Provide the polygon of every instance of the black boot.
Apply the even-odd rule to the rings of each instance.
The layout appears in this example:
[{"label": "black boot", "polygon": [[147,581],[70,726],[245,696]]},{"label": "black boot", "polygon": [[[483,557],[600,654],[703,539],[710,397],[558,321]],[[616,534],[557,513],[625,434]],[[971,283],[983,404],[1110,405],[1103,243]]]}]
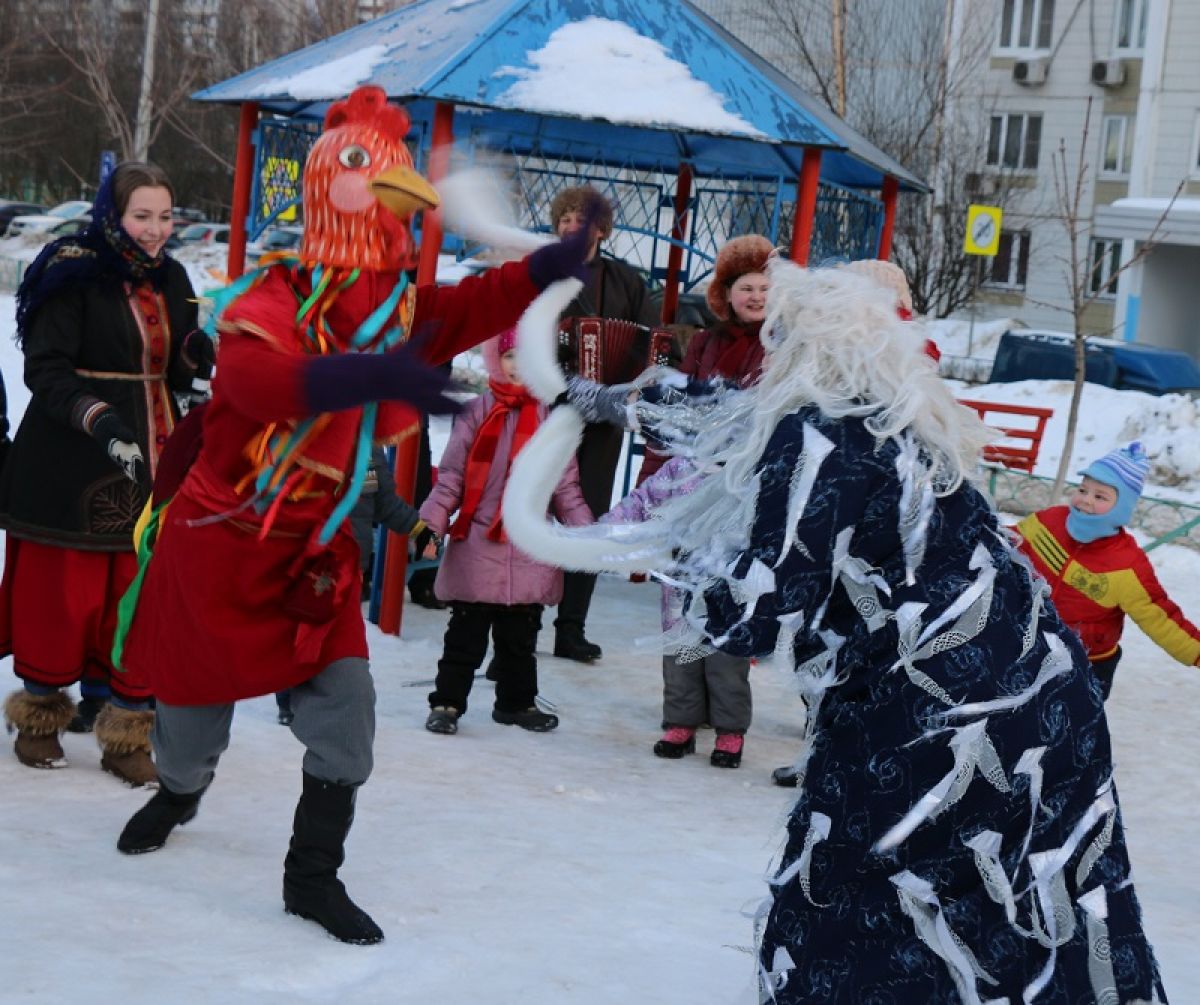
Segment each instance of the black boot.
[{"label": "black boot", "polygon": [[285,862],[283,888],[284,907],[287,912],[318,923],[333,937],[343,942],[360,945],[381,943],[385,935],[369,916],[350,900],[336,872],[344,860],[344,846],[354,815],[355,788],[323,781],[304,772],[302,794],[296,809],[293,835]]},{"label": "black boot", "polygon": [[189,794],[172,793],[160,780],[158,791],[127,823],[118,840],[118,849],[125,854],[139,854],[153,851],[162,847],[175,826],[185,824],[195,817],[199,802],[205,789]]},{"label": "black boot", "polygon": [[799,782],[799,770],[793,765],[787,765],[775,769],[772,773],[772,778],[775,784],[782,787],[793,788],[797,787]]},{"label": "black boot", "polygon": [[587,640],[581,627],[573,625],[565,625],[557,629],[553,656],[581,662],[593,662],[601,658],[602,654],[601,647]]},{"label": "black boot", "polygon": [[494,708],[492,714],[493,720],[500,724],[519,726],[524,729],[535,732],[548,732],[553,730],[559,725],[559,720],[556,715],[545,713],[534,706],[518,711],[508,711]]},{"label": "black boot", "polygon": [[76,705],[75,715],[67,727],[67,731],[74,733],[89,733],[93,731],[97,716],[106,703],[106,699],[84,696]]}]

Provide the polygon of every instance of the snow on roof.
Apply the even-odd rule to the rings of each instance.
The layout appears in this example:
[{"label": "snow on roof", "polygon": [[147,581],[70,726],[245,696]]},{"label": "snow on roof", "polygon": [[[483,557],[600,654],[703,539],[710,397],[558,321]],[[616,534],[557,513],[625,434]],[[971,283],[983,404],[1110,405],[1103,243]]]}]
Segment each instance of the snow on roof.
[{"label": "snow on roof", "polygon": [[342,96],[369,79],[391,50],[390,46],[375,44],[358,50],[286,77],[275,77],[256,85],[250,93],[250,97],[271,97],[286,95],[298,100],[313,100]]},{"label": "snow on roof", "polygon": [[695,78],[686,65],[672,58],[660,43],[637,32],[627,24],[594,16],[556,28],[542,48],[526,52],[527,67],[502,66],[494,72],[496,77],[515,76],[518,81],[497,97],[497,105],[556,114],[569,114],[623,123],[683,127],[761,137],[765,134],[725,107],[725,98],[706,83]]}]

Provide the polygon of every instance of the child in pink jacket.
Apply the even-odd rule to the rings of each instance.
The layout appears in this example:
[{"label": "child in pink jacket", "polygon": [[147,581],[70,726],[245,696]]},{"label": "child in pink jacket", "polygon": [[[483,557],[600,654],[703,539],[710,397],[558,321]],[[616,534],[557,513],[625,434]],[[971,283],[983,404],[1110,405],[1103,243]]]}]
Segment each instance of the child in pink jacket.
[{"label": "child in pink jacket", "polygon": [[[535,561],[513,547],[504,530],[500,503],[513,460],[548,412],[515,378],[515,331],[510,329],[483,345],[489,374],[489,390],[471,402],[457,418],[439,467],[437,483],[419,513],[430,529],[447,542],[434,587],[435,595],[452,606],[426,725],[431,732],[453,734],[467,706],[474,675],[486,656],[489,628],[494,646],[495,701],[492,720],[542,733],[557,727],[558,717],[540,711],[535,704],[537,690],[536,644],[543,606],[557,604],[563,591],[563,571]],[[573,459],[552,497],[554,515],[565,525],[588,525],[594,519],[581,493],[576,465]]]}]

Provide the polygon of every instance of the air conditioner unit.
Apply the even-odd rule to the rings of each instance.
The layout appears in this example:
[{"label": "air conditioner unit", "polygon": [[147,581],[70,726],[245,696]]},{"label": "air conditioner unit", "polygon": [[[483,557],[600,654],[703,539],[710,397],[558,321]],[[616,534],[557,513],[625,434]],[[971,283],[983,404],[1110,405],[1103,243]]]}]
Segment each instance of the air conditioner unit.
[{"label": "air conditioner unit", "polygon": [[1102,87],[1116,87],[1124,83],[1126,75],[1124,60],[1116,59],[1102,61],[1094,61],[1091,66],[1091,82]]},{"label": "air conditioner unit", "polygon": [[1013,81],[1026,86],[1040,85],[1046,81],[1049,67],[1049,60],[1043,58],[1026,60],[1018,60],[1013,64],[1012,73]]}]

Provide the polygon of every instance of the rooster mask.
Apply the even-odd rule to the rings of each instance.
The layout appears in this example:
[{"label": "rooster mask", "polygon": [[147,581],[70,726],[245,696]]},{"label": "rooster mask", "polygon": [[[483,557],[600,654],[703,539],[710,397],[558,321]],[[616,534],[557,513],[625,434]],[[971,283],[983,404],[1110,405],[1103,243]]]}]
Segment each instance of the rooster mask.
[{"label": "rooster mask", "polygon": [[326,114],[323,133],[309,153],[303,173],[304,236],[300,255],[304,264],[392,273],[413,266],[414,243],[409,224],[415,210],[436,208],[439,202],[435,189],[416,170],[404,140],[411,123],[404,110],[388,103],[383,89],[370,85],[357,88],[345,100],[334,103]]}]

